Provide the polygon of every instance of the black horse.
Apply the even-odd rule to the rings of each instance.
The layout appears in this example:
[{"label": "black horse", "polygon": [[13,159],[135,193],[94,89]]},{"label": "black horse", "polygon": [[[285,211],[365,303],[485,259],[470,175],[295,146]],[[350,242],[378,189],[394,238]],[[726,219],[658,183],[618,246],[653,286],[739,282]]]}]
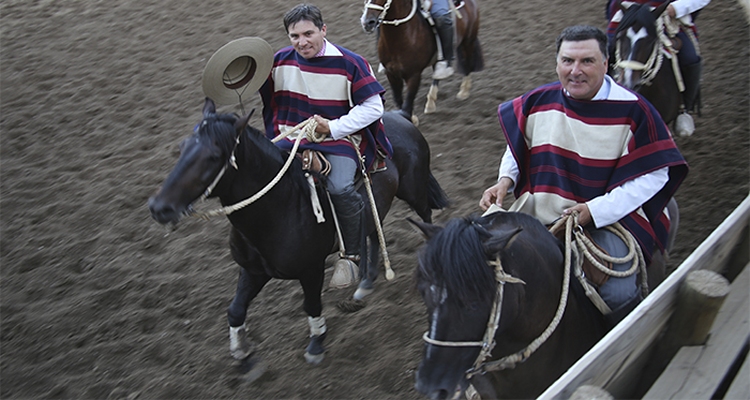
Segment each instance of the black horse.
[{"label": "black horse", "polygon": [[[492,340],[491,336],[483,340],[494,303],[500,298],[499,322],[494,337],[496,344],[489,357],[494,360],[519,352],[535,340],[551,323],[561,300],[564,283],[564,246],[538,220],[526,214],[509,212],[497,212],[487,216],[452,219],[444,229],[434,225],[415,222],[429,240],[420,253],[416,282],[427,308],[430,326],[425,336],[426,345],[424,355],[416,374],[416,390],[432,399],[458,398],[471,383],[483,398],[529,398],[537,396],[601,338],[608,330],[605,319],[586,296],[580,283],[571,276],[566,307],[558,326],[534,354],[514,367],[484,374],[480,373],[469,377],[466,373],[474,367],[483,345]],[[497,257],[500,261],[504,272],[513,278],[500,279],[493,262]],[[501,285],[505,295],[498,294]]]},{"label": "black horse", "polygon": [[624,14],[622,19],[617,28],[614,41],[613,68],[612,72],[618,82],[625,87],[636,91],[653,104],[665,122],[669,124],[676,120],[682,104],[682,95],[678,86],[673,67],[672,60],[665,56],[666,49],[660,39],[661,32],[657,32],[657,21],[670,3],[666,2],[651,11],[648,5],[633,4],[628,7],[620,6]]},{"label": "black horse", "polygon": [[[321,293],[324,282],[325,259],[336,247],[336,230],[331,209],[327,201],[321,201],[326,222],[319,223],[313,211],[310,186],[303,173],[300,162],[295,159],[288,170],[271,190],[254,202],[228,215],[231,224],[230,237],[231,255],[241,267],[235,296],[227,311],[230,330],[230,351],[236,359],[245,359],[252,351],[246,336],[245,320],[248,306],[271,278],[299,280],[304,292],[304,309],[307,314],[311,332],[311,340],[305,355],[308,362],[319,363],[323,357],[326,326],[322,316]],[[256,194],[277,176],[288,155],[274,145],[261,131],[247,126],[251,113],[241,118],[232,114],[217,114],[214,102],[207,98],[203,110],[203,119],[194,134],[183,141],[179,160],[156,195],[148,200],[153,219],[163,224],[176,224],[181,217],[192,212],[191,204],[215,183],[210,195],[218,197],[224,206],[236,204]],[[446,196],[431,173],[429,147],[419,130],[398,114],[388,113],[383,117],[387,133],[394,149],[393,159],[386,160],[387,170],[372,174],[373,191],[380,217],[384,218],[395,196],[405,200],[424,222],[430,222],[432,210],[447,206]],[[374,281],[378,274],[380,248],[368,203],[364,232],[370,232],[370,258],[363,257],[363,265],[368,265],[358,289],[372,290]],[[322,188],[315,188],[320,199],[328,198]]]}]

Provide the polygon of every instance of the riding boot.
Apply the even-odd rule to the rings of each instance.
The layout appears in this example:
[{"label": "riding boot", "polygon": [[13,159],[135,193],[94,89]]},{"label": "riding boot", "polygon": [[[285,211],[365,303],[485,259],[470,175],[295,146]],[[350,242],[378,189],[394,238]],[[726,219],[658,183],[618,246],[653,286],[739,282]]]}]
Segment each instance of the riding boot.
[{"label": "riding boot", "polygon": [[452,15],[449,13],[435,19],[435,24],[442,51],[442,59],[437,62],[434,68],[433,79],[438,80],[444,79],[450,77],[454,72],[451,63],[453,56],[454,28]]},{"label": "riding boot", "polygon": [[675,130],[681,136],[690,136],[695,131],[694,122],[691,113],[695,112],[700,116],[700,83],[702,67],[702,63],[698,62],[694,64],[682,67],[681,70],[685,88],[683,95],[684,112],[679,115],[675,123]]},{"label": "riding boot", "polygon": [[364,207],[364,203],[360,194],[357,191],[354,190],[336,195],[331,195],[331,199],[333,203],[339,224],[340,231],[345,250],[342,251],[342,258],[335,265],[333,275],[330,282],[330,287],[335,289],[347,287],[358,282],[359,278],[359,267],[361,240],[363,235],[362,228],[362,220]]}]

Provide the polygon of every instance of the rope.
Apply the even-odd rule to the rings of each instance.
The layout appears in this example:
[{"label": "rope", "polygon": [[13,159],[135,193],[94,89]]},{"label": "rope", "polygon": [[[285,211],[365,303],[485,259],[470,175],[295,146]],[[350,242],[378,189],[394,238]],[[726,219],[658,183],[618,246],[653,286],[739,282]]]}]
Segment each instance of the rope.
[{"label": "rope", "polygon": [[233,205],[228,206],[201,213],[192,213],[190,216],[207,220],[213,217],[221,215],[228,215],[251,204],[259,199],[274,187],[280,180],[291,164],[295,156],[301,140],[307,138],[313,141],[317,141],[321,138],[315,135],[315,129],[318,123],[311,117],[284,133],[276,137],[272,141],[274,143],[299,130],[303,133],[298,135],[296,139],[293,147],[285,163],[277,175],[263,188],[257,193],[251,197]]},{"label": "rope", "polygon": [[371,185],[371,182],[369,174],[366,169],[365,161],[356,143],[350,139],[349,139],[357,154],[360,161],[361,169],[371,207],[374,223],[375,224],[381,249],[382,256],[384,261],[386,279],[390,281],[396,276],[392,269],[387,251],[385,239],[383,230],[377,207]]}]

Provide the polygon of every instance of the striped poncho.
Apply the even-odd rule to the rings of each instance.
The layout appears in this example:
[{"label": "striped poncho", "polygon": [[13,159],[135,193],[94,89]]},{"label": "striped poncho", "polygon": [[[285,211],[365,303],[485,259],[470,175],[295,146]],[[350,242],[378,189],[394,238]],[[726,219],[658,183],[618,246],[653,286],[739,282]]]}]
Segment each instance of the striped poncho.
[{"label": "striped poncho", "polygon": [[[327,42],[324,55],[307,60],[290,47],[283,48],[275,54],[273,67],[268,79],[260,90],[264,106],[263,112],[266,134],[270,139],[283,133],[316,114],[328,119],[336,119],[348,113],[354,106],[375,95],[382,95],[385,91],[372,73],[370,66],[364,58],[346,49]],[[379,119],[361,131],[349,136],[357,143],[368,167],[372,164],[378,147],[390,157],[392,150],[386,137],[382,121]],[[329,136],[325,141],[316,144],[302,139],[300,149],[310,148],[324,152],[348,156],[358,161],[355,149],[347,139],[335,140]],[[275,144],[283,149],[291,149],[297,134],[293,134]]]},{"label": "striped poncho", "polygon": [[664,211],[665,206],[687,174],[687,164],[677,148],[667,127],[651,104],[629,91],[617,85],[613,85],[607,100],[589,101],[576,100],[565,95],[561,84],[557,82],[536,89],[499,106],[498,113],[501,126],[520,172],[514,191],[516,198],[511,210],[524,212],[535,216],[545,224],[550,224],[561,215],[564,209],[602,195],[634,178],[665,167],[669,167],[669,180],[661,190],[641,207],[618,221],[634,235],[649,260],[655,247],[663,251],[669,228],[669,221]]}]

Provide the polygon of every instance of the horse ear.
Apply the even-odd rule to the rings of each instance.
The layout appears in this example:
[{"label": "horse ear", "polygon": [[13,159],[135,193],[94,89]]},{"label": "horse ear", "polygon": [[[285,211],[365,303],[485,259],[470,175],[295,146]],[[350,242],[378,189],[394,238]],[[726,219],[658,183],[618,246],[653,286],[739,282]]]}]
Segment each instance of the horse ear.
[{"label": "horse ear", "polygon": [[428,240],[435,236],[438,233],[444,229],[442,227],[435,225],[414,220],[408,217],[405,219],[418,229],[422,234],[424,239]]},{"label": "horse ear", "polygon": [[498,232],[497,231],[484,243],[485,253],[489,256],[493,256],[508,248],[517,237],[519,233],[524,229],[520,226],[515,227],[517,228],[511,229],[507,228]]},{"label": "horse ear", "polygon": [[216,107],[214,101],[208,97],[206,97],[203,109],[203,114],[204,118],[216,113]]},{"label": "horse ear", "polygon": [[255,110],[256,109],[252,109],[247,115],[237,120],[234,125],[235,129],[238,134],[242,132],[244,130],[248,123]]},{"label": "horse ear", "polygon": [[671,2],[672,1],[668,1],[663,3],[652,11],[652,16],[653,14],[654,18],[658,18],[667,8]]}]

